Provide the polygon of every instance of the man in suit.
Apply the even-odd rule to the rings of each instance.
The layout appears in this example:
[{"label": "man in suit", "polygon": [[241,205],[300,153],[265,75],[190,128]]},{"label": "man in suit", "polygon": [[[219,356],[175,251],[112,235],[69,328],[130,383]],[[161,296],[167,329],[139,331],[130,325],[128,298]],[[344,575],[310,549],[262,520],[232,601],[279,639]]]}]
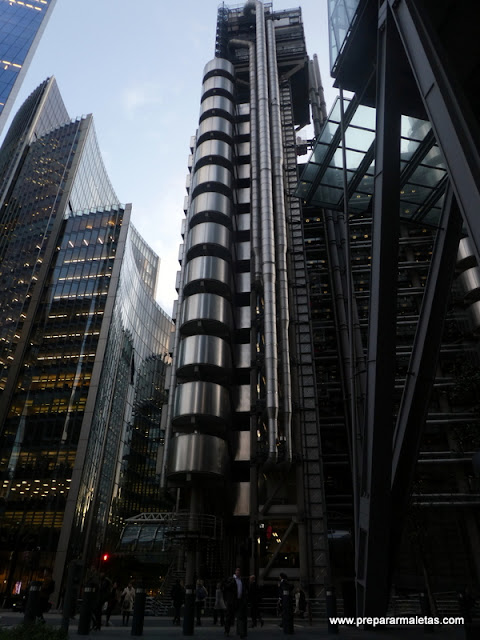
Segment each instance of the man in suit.
[{"label": "man in suit", "polygon": [[241,576],[241,572],[240,568],[236,568],[233,576],[226,579],[224,583],[223,590],[224,599],[226,607],[225,628],[225,635],[230,636],[230,630],[236,618],[237,622],[238,631],[241,638],[247,637],[247,609],[248,587],[247,583]]}]

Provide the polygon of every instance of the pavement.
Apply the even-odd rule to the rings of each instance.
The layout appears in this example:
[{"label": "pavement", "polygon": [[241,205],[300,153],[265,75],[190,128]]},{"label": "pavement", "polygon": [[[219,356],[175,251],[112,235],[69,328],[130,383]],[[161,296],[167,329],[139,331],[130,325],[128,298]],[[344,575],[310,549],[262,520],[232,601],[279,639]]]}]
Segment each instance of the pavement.
[{"label": "pavement", "polygon": [[[464,626],[439,626],[432,632],[420,626],[387,627],[372,629],[364,629],[348,626],[338,626],[338,636],[340,640],[431,640],[462,640],[466,638]],[[170,618],[145,616],[142,638],[146,640],[179,640],[184,637],[182,627],[174,626]],[[299,640],[327,639],[334,640],[335,634],[329,633],[325,622],[316,621],[311,625],[301,620],[295,621],[294,634]],[[122,626],[121,616],[111,616],[112,626],[104,627],[99,631],[90,631],[90,640],[127,640],[131,638],[131,626],[126,627]],[[284,633],[277,619],[266,619],[263,627],[248,628],[248,638],[255,640],[280,640],[290,635]],[[189,637],[212,640],[225,638],[223,627],[213,625],[211,619],[204,618],[202,626],[194,628],[194,635]],[[0,610],[0,628],[7,628],[23,623],[23,614]],[[46,623],[58,628],[61,623],[61,613],[45,613]],[[71,621],[69,629],[69,640],[79,640],[77,629],[79,621]],[[238,637],[232,627],[230,637],[234,640]],[[474,633],[470,638],[480,638],[480,633]]]}]

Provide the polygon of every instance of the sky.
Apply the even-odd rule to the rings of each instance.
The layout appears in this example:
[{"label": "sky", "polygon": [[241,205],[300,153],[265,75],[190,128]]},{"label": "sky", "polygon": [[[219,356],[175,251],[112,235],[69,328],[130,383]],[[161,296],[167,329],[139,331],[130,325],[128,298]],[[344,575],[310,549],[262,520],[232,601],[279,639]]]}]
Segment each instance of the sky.
[{"label": "sky", "polygon": [[[202,74],[205,64],[214,57],[216,22],[219,0],[58,0],[12,110],[11,119],[22,102],[45,78],[54,75],[71,118],[92,113],[104,163],[120,202],[132,204],[132,222],[161,260],[157,300],[169,315],[177,295],[174,286],[176,273],[179,269],[178,250],[181,242],[180,229],[183,212],[190,140],[198,125]],[[333,89],[329,71],[327,15],[327,0],[273,0],[273,10],[280,10],[302,6],[308,56],[318,55],[328,111],[338,93]],[[224,3],[237,8],[244,3]],[[304,137],[311,137],[311,132],[305,130]]]}]

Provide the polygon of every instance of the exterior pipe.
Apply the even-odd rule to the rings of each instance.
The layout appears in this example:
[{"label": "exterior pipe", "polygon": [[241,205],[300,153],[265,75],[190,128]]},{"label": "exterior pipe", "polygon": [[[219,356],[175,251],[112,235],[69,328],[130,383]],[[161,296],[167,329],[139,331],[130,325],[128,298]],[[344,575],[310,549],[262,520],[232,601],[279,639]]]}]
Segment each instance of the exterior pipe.
[{"label": "exterior pipe", "polygon": [[278,366],[276,350],[277,344],[276,317],[276,301],[275,296],[276,280],[274,238],[274,222],[272,188],[272,174],[269,123],[269,100],[267,82],[267,62],[264,9],[263,3],[256,0],[256,41],[258,108],[258,124],[260,195],[261,212],[262,256],[261,260],[264,290],[264,303],[265,307],[264,318],[266,387],[266,404],[268,423],[268,462],[276,462],[277,458],[278,414]]},{"label": "exterior pipe", "polygon": [[268,60],[272,146],[273,183],[276,263],[278,279],[278,294],[277,299],[279,310],[278,326],[279,330],[279,349],[281,368],[281,373],[283,420],[283,436],[285,440],[285,456],[287,463],[292,461],[292,391],[290,361],[289,328],[290,321],[289,312],[286,215],[284,192],[283,165],[284,165],[279,83],[276,50],[275,34],[272,20],[267,20]]},{"label": "exterior pipe", "polygon": [[[251,230],[251,268],[253,284],[261,282],[260,262],[261,258],[260,252],[258,179],[257,104],[256,59],[254,42],[237,39],[233,39],[228,43],[232,46],[248,48],[249,54],[250,117],[250,171],[251,175],[250,192],[250,200],[251,212],[250,216]],[[257,534],[258,521],[257,517],[258,509],[258,497],[257,493],[258,481],[258,465],[250,465],[250,511],[252,515],[250,519],[250,538],[255,541]],[[253,411],[250,420],[250,449],[253,457],[256,453],[257,439],[257,415]],[[253,543],[249,563],[249,570],[251,574],[257,573],[256,559],[257,555],[256,545]],[[258,291],[256,286],[252,286],[251,299],[252,318],[257,304]],[[253,362],[256,350],[256,332],[251,331],[251,358]],[[252,368],[251,373],[251,387],[255,387],[256,369]]]}]

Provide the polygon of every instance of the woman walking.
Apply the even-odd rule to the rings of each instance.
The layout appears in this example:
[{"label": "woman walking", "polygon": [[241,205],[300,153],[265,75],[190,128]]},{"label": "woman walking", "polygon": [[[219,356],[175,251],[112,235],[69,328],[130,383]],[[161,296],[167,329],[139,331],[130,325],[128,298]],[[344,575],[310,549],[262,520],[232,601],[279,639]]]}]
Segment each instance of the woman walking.
[{"label": "woman walking", "polygon": [[127,586],[122,593],[121,599],[122,603],[122,620],[123,626],[127,626],[129,621],[130,614],[132,613],[135,596],[135,591],[131,582]]},{"label": "woman walking", "polygon": [[223,595],[222,586],[222,582],[218,582],[216,587],[214,608],[213,615],[213,624],[216,625],[219,617],[220,619],[220,625],[224,627],[225,621],[225,613],[226,607]]}]

